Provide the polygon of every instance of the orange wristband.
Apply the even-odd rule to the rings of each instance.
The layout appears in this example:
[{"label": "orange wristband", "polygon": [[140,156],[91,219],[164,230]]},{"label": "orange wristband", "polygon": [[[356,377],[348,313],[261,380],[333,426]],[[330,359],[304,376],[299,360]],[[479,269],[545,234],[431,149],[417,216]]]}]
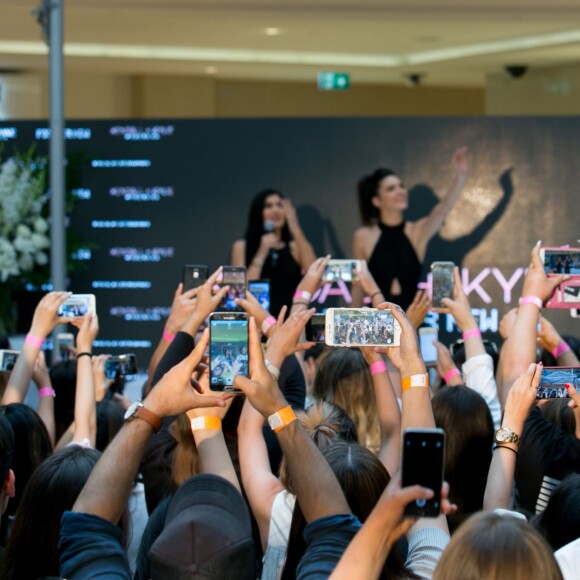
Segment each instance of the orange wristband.
[{"label": "orange wristband", "polygon": [[215,416],[202,416],[200,417],[196,417],[191,419],[191,430],[192,432],[200,430],[221,430],[222,426],[222,422],[220,418]]},{"label": "orange wristband", "polygon": [[268,422],[271,428],[275,432],[279,431],[297,419],[296,415],[290,405],[288,405],[277,412],[273,414],[268,417]]},{"label": "orange wristband", "polygon": [[412,388],[429,388],[429,378],[428,374],[419,374],[406,377],[401,379],[402,390],[403,392]]}]

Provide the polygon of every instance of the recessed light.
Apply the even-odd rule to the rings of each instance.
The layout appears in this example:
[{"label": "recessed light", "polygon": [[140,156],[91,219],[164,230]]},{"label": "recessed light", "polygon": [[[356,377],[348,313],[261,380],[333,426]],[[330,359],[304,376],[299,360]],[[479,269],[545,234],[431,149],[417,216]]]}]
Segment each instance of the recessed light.
[{"label": "recessed light", "polygon": [[217,67],[213,66],[210,65],[210,66],[205,67],[205,73],[209,75],[215,75],[218,71]]},{"label": "recessed light", "polygon": [[269,27],[265,29],[264,28],[264,33],[269,36],[276,36],[280,34],[280,28],[274,27]]}]

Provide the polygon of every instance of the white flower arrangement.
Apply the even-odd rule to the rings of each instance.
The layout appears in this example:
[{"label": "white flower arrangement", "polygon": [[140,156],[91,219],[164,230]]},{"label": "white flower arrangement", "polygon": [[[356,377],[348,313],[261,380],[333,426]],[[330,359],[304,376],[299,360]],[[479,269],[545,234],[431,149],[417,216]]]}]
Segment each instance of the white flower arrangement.
[{"label": "white flower arrangement", "polygon": [[12,157],[0,164],[0,281],[4,283],[8,282],[17,283],[22,281],[28,273],[47,264],[48,260],[47,250],[51,244],[47,234],[49,226],[42,214],[48,198],[45,192],[45,169],[40,167],[29,158],[18,158]]}]

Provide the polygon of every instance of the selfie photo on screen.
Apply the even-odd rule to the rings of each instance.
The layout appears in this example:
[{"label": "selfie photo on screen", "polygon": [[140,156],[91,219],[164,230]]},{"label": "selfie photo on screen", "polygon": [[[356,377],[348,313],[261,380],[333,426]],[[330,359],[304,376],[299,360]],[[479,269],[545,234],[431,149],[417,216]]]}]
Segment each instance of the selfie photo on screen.
[{"label": "selfie photo on screen", "polygon": [[248,320],[211,320],[210,325],[210,383],[212,387],[233,385],[235,376],[239,375],[248,376]]}]

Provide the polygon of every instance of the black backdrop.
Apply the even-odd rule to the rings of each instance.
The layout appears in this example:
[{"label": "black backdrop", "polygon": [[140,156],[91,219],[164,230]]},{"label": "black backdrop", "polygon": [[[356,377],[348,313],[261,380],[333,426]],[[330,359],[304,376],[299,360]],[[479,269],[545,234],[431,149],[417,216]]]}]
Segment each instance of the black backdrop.
[{"label": "black backdrop", "polygon": [[[69,227],[98,247],[82,255],[88,267],[83,274],[72,276],[71,291],[96,294],[101,327],[98,345],[106,352],[136,351],[142,367],[157,341],[184,263],[207,263],[212,268],[228,262],[231,243],[243,234],[249,203],[254,194],[265,187],[277,187],[295,203],[303,229],[319,255],[329,252],[335,257],[349,257],[352,233],[359,224],[355,188],[356,180],[380,166],[388,166],[401,175],[411,192],[410,220],[424,215],[453,184],[454,176],[450,160],[456,146],[469,146],[470,176],[462,197],[428,250],[426,266],[434,259],[450,259],[462,265],[473,307],[481,310],[480,328],[493,336],[500,315],[516,303],[530,250],[539,238],[547,245],[575,244],[580,232],[576,213],[578,172],[576,156],[580,148],[580,118],[345,118],[337,119],[229,120],[148,120],[82,121],[67,124],[67,153],[81,154],[79,200]],[[47,151],[46,122],[0,122],[0,132],[9,153],[12,143],[22,150],[37,140],[40,154]],[[567,311],[549,311],[545,314],[565,333],[578,333]],[[451,320],[440,320],[443,335],[452,329]]]}]

